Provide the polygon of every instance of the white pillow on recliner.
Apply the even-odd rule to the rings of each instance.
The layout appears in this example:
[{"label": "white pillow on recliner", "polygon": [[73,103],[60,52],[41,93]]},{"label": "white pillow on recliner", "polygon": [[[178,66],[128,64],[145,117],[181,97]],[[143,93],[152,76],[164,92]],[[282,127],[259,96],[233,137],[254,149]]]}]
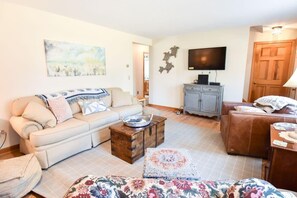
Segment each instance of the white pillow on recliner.
[{"label": "white pillow on recliner", "polygon": [[254,101],[254,102],[263,106],[269,106],[273,108],[273,110],[279,110],[288,105],[290,105],[297,106],[297,101],[293,99],[287,97],[281,96],[277,96],[272,95],[268,96],[265,96],[261,97]]},{"label": "white pillow on recliner", "polygon": [[234,109],[235,107],[236,111],[243,112],[252,112],[263,113],[267,113],[261,109],[255,107],[247,106],[235,106]]}]

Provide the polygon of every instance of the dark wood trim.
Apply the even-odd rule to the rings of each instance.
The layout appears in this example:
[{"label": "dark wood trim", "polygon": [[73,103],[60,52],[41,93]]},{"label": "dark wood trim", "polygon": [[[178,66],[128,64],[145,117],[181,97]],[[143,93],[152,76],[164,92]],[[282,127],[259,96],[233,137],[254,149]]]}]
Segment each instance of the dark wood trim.
[{"label": "dark wood trim", "polygon": [[0,155],[8,153],[11,153],[16,150],[19,150],[19,144],[15,145],[1,149],[0,150]]},{"label": "dark wood trim", "polygon": [[146,106],[148,106],[160,109],[161,110],[166,110],[175,112],[178,111],[182,110],[174,107],[163,106],[154,104],[149,104]]}]

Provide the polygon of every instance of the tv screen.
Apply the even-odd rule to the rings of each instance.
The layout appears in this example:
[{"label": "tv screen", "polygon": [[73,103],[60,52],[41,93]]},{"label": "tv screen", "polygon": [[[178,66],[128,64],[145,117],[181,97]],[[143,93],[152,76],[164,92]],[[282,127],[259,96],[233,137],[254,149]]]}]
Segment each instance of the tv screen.
[{"label": "tv screen", "polygon": [[188,58],[188,70],[224,70],[225,68],[226,51],[226,47],[216,47],[212,48],[208,48],[194,49],[189,49]]}]

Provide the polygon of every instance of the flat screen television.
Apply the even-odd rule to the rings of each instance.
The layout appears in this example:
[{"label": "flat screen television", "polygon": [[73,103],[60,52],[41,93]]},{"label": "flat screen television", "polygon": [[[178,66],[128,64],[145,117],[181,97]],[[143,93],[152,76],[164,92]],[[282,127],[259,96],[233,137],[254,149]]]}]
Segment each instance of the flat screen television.
[{"label": "flat screen television", "polygon": [[188,70],[223,70],[225,69],[226,51],[226,47],[216,47],[212,48],[207,48],[193,49],[189,49],[188,56]]}]

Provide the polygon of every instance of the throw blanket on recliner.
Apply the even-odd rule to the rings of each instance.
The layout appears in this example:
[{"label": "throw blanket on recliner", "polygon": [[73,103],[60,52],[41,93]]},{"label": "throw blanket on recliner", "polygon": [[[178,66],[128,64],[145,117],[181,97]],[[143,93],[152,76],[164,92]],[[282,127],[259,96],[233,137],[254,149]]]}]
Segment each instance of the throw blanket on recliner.
[{"label": "throw blanket on recliner", "polygon": [[82,89],[77,89],[69,90],[53,93],[48,94],[44,94],[36,95],[38,97],[42,99],[48,107],[48,100],[57,98],[61,96],[62,96],[66,99],[69,104],[71,104],[78,101],[78,100],[82,99],[86,100],[87,99],[98,99],[109,95],[109,93],[105,90],[107,89],[99,88],[86,88]]}]

